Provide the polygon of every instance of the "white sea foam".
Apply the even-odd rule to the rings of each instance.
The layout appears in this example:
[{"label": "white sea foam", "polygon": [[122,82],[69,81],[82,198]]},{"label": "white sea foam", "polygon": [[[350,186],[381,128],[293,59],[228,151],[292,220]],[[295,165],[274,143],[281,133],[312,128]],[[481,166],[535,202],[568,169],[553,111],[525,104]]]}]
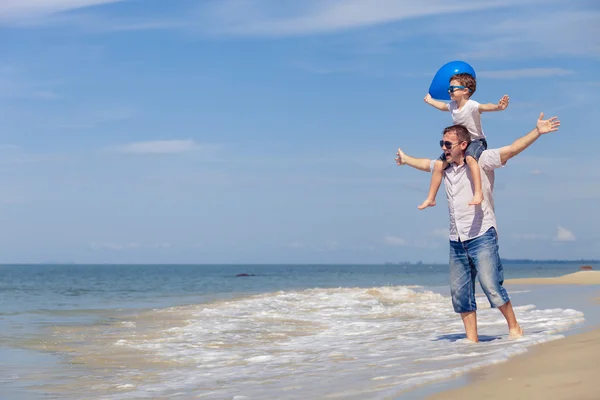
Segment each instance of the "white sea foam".
[{"label": "white sea foam", "polygon": [[[455,376],[477,367],[500,362],[511,356],[525,352],[528,346],[562,337],[558,333],[584,321],[583,313],[568,309],[539,310],[533,304],[514,308],[526,335],[518,340],[508,340],[506,323],[499,311],[490,309],[486,299],[477,297],[480,344],[469,344],[465,339],[461,320],[453,311],[449,297],[416,288],[398,287],[381,287],[369,289],[347,288],[278,292],[224,302],[173,308],[168,311],[186,323],[176,328],[166,328],[149,338],[142,332],[114,343],[175,364],[159,373],[158,378],[148,382],[141,381],[129,391],[103,398],[149,398],[184,391],[193,397],[216,399],[254,399],[275,398],[298,399],[342,398],[347,399],[382,398],[419,384]],[[144,329],[139,324],[126,326],[139,330]]]}]

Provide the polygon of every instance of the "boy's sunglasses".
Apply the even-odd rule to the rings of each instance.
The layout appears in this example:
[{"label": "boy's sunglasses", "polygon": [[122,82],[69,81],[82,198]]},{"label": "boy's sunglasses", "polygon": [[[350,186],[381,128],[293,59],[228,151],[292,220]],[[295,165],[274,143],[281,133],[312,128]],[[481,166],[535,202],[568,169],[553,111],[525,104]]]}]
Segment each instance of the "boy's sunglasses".
[{"label": "boy's sunglasses", "polygon": [[462,142],[455,143],[449,142],[451,141],[446,141],[440,140],[440,147],[444,148],[448,150],[452,149],[455,146],[461,143]]},{"label": "boy's sunglasses", "polygon": [[451,93],[453,93],[455,90],[460,89],[464,89],[467,87],[465,86],[449,86],[448,88],[448,92]]}]

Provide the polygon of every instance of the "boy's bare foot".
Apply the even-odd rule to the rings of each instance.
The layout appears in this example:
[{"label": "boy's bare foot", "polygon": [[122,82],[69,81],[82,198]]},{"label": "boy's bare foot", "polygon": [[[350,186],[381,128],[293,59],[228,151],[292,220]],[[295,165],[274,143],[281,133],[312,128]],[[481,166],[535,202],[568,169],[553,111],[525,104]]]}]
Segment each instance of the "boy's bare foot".
[{"label": "boy's bare foot", "polygon": [[419,208],[417,209],[422,210],[428,207],[432,207],[436,205],[436,203],[435,199],[426,199],[422,204],[417,207]]},{"label": "boy's bare foot", "polygon": [[519,325],[517,328],[509,330],[509,339],[516,339],[523,336],[523,331],[521,327]]},{"label": "boy's bare foot", "polygon": [[483,194],[481,193],[475,193],[472,199],[468,204],[471,205],[478,205],[482,203],[483,199]]}]

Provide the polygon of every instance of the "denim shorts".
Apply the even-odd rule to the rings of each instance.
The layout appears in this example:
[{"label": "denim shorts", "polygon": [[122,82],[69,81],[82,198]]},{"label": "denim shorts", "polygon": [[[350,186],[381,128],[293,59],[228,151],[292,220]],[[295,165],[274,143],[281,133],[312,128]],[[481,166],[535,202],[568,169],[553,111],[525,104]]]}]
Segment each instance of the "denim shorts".
[{"label": "denim shorts", "polygon": [[498,243],[496,230],[493,226],[484,235],[463,242],[459,241],[450,241],[450,272],[452,303],[455,312],[460,313],[475,311],[477,307],[475,297],[475,280],[477,275],[481,286],[492,308],[496,308],[503,305],[509,301],[509,297],[503,285],[504,278],[503,269],[498,250]]},{"label": "denim shorts", "polygon": [[[465,152],[465,159],[468,155],[472,157],[477,161],[478,161],[483,151],[487,149],[487,143],[486,139],[476,139],[471,141]],[[447,160],[444,152],[438,159],[444,162]]]}]

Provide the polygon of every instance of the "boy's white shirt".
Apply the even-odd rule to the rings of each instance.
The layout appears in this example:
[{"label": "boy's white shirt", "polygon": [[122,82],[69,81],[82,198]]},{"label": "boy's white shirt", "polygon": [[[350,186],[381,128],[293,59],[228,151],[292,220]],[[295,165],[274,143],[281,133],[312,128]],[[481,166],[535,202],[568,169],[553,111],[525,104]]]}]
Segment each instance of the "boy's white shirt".
[{"label": "boy's white shirt", "polygon": [[481,114],[479,111],[479,103],[473,100],[469,99],[465,104],[462,109],[458,109],[456,101],[452,101],[447,105],[450,113],[451,113],[454,125],[461,125],[468,129],[471,136],[471,140],[481,139],[485,138],[481,123]]}]

